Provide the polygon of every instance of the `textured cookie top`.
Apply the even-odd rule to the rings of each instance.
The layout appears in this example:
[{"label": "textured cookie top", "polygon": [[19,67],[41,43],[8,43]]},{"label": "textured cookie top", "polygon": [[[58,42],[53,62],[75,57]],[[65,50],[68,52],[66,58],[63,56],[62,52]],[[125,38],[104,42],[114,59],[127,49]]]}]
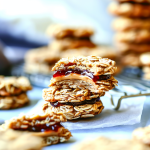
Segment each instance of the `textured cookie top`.
[{"label": "textured cookie top", "polygon": [[150,17],[150,5],[148,4],[146,5],[142,3],[143,4],[137,3],[132,3],[128,2],[122,3],[112,2],[109,7],[110,14],[111,12],[114,15],[128,17],[136,17],[134,18],[139,17],[139,18],[141,17],[145,18],[146,17]]},{"label": "textured cookie top", "polygon": [[121,42],[125,42],[130,43],[134,42],[135,43],[145,43],[150,42],[150,30],[144,29],[140,29],[142,30],[134,30],[122,32],[117,32],[115,35],[115,40]]},{"label": "textured cookie top", "polygon": [[27,129],[27,131],[30,126],[44,125],[43,124],[49,125],[53,125],[57,123],[60,123],[62,121],[66,121],[66,120],[65,116],[61,113],[57,114],[56,113],[53,113],[49,114],[44,114],[40,115],[36,114],[30,115],[31,114],[27,115],[22,114],[21,113],[19,117],[15,117],[9,120],[5,121],[5,122],[0,128],[0,130],[4,130],[9,128],[14,129]]},{"label": "textured cookie top", "polygon": [[150,145],[150,126],[149,126],[142,128],[138,128],[133,131],[133,135],[132,133],[134,139],[137,140],[142,143],[148,145]]},{"label": "textured cookie top", "polygon": [[146,52],[148,53],[144,53],[140,55],[140,60],[143,65],[150,65],[150,52]]},{"label": "textured cookie top", "polygon": [[0,131],[0,150],[41,150],[43,143],[42,138],[35,136],[31,135],[31,134],[26,132],[22,133],[23,132],[15,131],[10,129],[5,131]]},{"label": "textured cookie top", "polygon": [[8,77],[0,76],[0,95],[5,96],[11,94],[18,94],[22,92],[24,92],[28,90],[31,90],[32,88],[28,79],[27,78],[22,76],[23,77]]},{"label": "textured cookie top", "polygon": [[85,38],[90,37],[94,33],[93,29],[86,27],[70,27],[58,25],[52,25],[48,27],[47,31],[46,31],[49,36],[50,34],[50,36],[55,38],[60,39],[68,37],[79,38]]},{"label": "textured cookie top", "polygon": [[147,150],[150,148],[147,146],[132,140],[112,140],[104,137],[100,137],[94,140],[90,140],[89,142],[89,140],[82,142],[78,144],[71,148],[73,149],[70,150],[84,150],[82,149],[91,150],[91,149],[98,150],[113,150],[111,149],[116,150]]},{"label": "textured cookie top", "polygon": [[144,18],[140,19],[142,18],[132,18],[121,17],[114,19],[112,26],[113,28],[114,29],[118,31],[125,31],[133,29],[133,30],[138,29],[150,29],[150,19],[148,18],[142,19]]},{"label": "textured cookie top", "polygon": [[44,62],[51,63],[55,62],[54,63],[60,59],[61,58],[59,53],[57,53],[49,48],[50,47],[42,47],[40,48],[32,49],[27,52],[25,56],[25,61],[28,62],[41,62],[39,63]]},{"label": "textured cookie top", "polygon": [[83,57],[79,56],[79,57],[66,58],[62,58],[62,59],[58,61],[52,69],[52,71],[63,70],[66,68],[67,69],[73,69],[71,70],[76,69],[87,70],[91,72],[95,75],[111,74],[115,73],[115,72],[117,68],[115,66],[115,61],[105,58],[97,57],[98,56],[93,56]]}]

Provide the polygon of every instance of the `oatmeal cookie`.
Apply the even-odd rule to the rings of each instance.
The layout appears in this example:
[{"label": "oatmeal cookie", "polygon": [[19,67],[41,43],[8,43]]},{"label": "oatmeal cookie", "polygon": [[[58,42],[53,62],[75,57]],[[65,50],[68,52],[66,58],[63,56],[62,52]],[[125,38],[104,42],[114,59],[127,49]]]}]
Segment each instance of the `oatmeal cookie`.
[{"label": "oatmeal cookie", "polygon": [[129,66],[140,67],[142,65],[139,56],[140,58],[140,54],[132,53],[126,53],[128,54],[124,54],[121,58],[121,64],[124,66]]},{"label": "oatmeal cookie", "polygon": [[148,53],[144,53],[140,55],[140,59],[141,63],[145,66],[150,66],[150,52],[146,52]]},{"label": "oatmeal cookie", "polygon": [[135,42],[133,43],[149,43],[150,41],[150,30],[140,29],[142,30],[133,30],[121,32],[118,32],[116,33],[114,39],[115,37],[115,41],[120,42],[131,43]]},{"label": "oatmeal cookie", "polygon": [[58,113],[63,113],[67,119],[67,120],[71,120],[79,118],[84,118],[93,117],[98,114],[102,112],[101,111],[105,108],[104,107],[101,101],[99,101],[94,104],[87,104],[75,106],[69,105],[63,105],[54,107],[49,103],[44,104],[43,109],[44,112],[47,113],[57,112]]},{"label": "oatmeal cookie", "polygon": [[25,62],[34,63],[32,62],[37,63],[54,63],[58,61],[61,57],[60,53],[54,53],[56,52],[52,50],[47,46],[48,47],[44,47],[33,49],[32,49],[28,51],[27,52],[25,56]]},{"label": "oatmeal cookie", "polygon": [[149,52],[150,48],[150,44],[148,43],[130,43],[120,42],[116,42],[116,48],[122,53],[126,53],[130,51],[131,52],[139,53],[140,55],[140,53]]},{"label": "oatmeal cookie", "polygon": [[143,78],[147,80],[150,80],[150,66],[144,66],[142,69],[144,73]]},{"label": "oatmeal cookie", "polygon": [[0,109],[10,109],[19,108],[24,106],[28,104],[29,102],[29,101],[28,97],[26,93],[24,93],[14,96],[10,96],[0,97]]},{"label": "oatmeal cookie", "polygon": [[44,63],[29,62],[26,62],[24,66],[24,69],[26,73],[32,73],[32,74],[36,73],[47,74],[45,75],[50,74],[54,73],[51,71],[54,66],[54,64]]},{"label": "oatmeal cookie", "polygon": [[143,19],[139,18],[132,18],[121,17],[114,19],[114,20],[112,24],[113,29],[117,31],[126,31],[135,30],[139,30],[143,29],[148,30],[150,29],[150,18],[141,18]]},{"label": "oatmeal cookie", "polygon": [[133,140],[129,140],[125,139],[119,140],[121,139],[117,140],[109,139],[105,137],[99,137],[93,140],[87,140],[75,145],[70,149],[73,150],[82,150],[84,149],[89,150],[93,149],[94,150],[112,150],[110,149],[117,150],[149,150],[149,147],[140,143],[137,142]]},{"label": "oatmeal cookie", "polygon": [[149,126],[142,128],[138,128],[134,130],[132,136],[133,134],[133,139],[134,139],[139,142],[147,145],[150,146],[150,126]]},{"label": "oatmeal cookie", "polygon": [[63,51],[68,49],[72,49],[86,47],[92,48],[96,46],[94,43],[89,40],[85,39],[76,39],[66,38],[68,39],[56,40],[52,41],[49,46],[50,48],[51,49],[55,51]]},{"label": "oatmeal cookie", "polygon": [[82,102],[86,100],[90,102],[92,99],[93,101],[94,103],[94,99],[96,99],[101,96],[104,96],[105,93],[104,92],[100,93],[91,92],[89,89],[84,88],[84,87],[80,89],[81,88],[58,88],[54,86],[51,87],[43,90],[43,98],[45,101],[52,102],[66,103],[70,102],[74,103],[78,103]]},{"label": "oatmeal cookie", "polygon": [[[112,76],[101,76],[105,78],[102,80],[94,81],[88,77],[84,77],[78,78],[81,76],[79,75],[71,74],[65,77],[62,77],[52,78],[49,87],[54,86],[54,88],[61,89],[59,88],[65,89],[67,88],[78,89],[76,88],[81,89],[88,89],[92,92],[100,94],[100,93],[108,91],[112,89],[116,86],[117,86],[118,81]],[[73,79],[70,79],[71,78]]]},{"label": "oatmeal cookie", "polygon": [[23,77],[8,77],[0,76],[0,96],[8,96],[20,94],[20,93],[25,92],[32,89],[32,88],[28,79],[27,78],[22,76]]},{"label": "oatmeal cookie", "polygon": [[42,138],[35,136],[31,135],[31,134],[26,132],[22,133],[21,131],[19,132],[20,131],[15,131],[11,129],[7,129],[9,130],[1,131],[0,132],[0,150],[41,150],[42,148],[43,143],[41,142],[43,142]]},{"label": "oatmeal cookie", "polygon": [[57,39],[62,39],[67,37],[80,38],[84,38],[92,36],[94,33],[93,29],[86,27],[67,27],[60,25],[52,25],[50,26],[49,26],[46,32],[48,35]]},{"label": "oatmeal cookie", "polygon": [[102,58],[97,56],[93,56],[83,57],[79,56],[77,57],[67,58],[63,58],[56,63],[52,70],[53,71],[68,69],[73,69],[71,70],[75,69],[88,70],[88,71],[93,73],[95,75],[112,74],[116,71],[117,68],[115,66],[115,61],[105,58]]},{"label": "oatmeal cookie", "polygon": [[109,7],[110,14],[111,12],[114,15],[126,17],[132,17],[130,18],[134,17],[137,18],[137,17],[141,18],[144,17],[142,18],[146,17],[150,17],[150,4],[145,4],[141,3],[143,4],[135,3],[131,3],[125,2],[127,3],[122,3],[112,2]]},{"label": "oatmeal cookie", "polygon": [[27,132],[28,132],[35,136],[42,137],[43,143],[43,145],[49,145],[67,141],[72,136],[70,132],[61,125],[60,122],[65,121],[67,121],[66,120],[65,116],[61,113],[57,113],[57,114],[53,112],[53,113],[38,115],[39,114],[27,115],[21,115],[18,117],[13,118],[10,120],[5,121],[5,123],[4,124],[0,126],[0,130],[4,131],[8,129],[12,129],[16,131],[22,131],[22,133]]}]

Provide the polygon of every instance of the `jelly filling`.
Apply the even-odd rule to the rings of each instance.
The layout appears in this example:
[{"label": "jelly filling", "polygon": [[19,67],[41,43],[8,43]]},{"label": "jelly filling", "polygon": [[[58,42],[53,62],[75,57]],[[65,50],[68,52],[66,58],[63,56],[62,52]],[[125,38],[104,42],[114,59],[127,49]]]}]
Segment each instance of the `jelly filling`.
[{"label": "jelly filling", "polygon": [[[74,69],[75,70],[65,68],[64,70],[60,70],[56,71],[55,72],[53,76],[53,78],[61,76],[65,76],[71,74],[71,73],[80,74],[81,75],[90,77],[94,82],[102,80],[105,80],[110,79],[111,75],[106,75],[94,76],[93,73],[88,71],[88,70]],[[73,66],[73,63],[72,64]]]},{"label": "jelly filling", "polygon": [[61,127],[63,126],[59,123],[57,123],[53,125],[45,124],[37,124],[33,126],[32,125],[28,125],[28,127],[26,128],[21,128],[13,127],[14,130],[24,131],[39,132],[44,132],[53,131],[57,132],[60,127]]},{"label": "jelly filling", "polygon": [[81,102],[73,102],[59,103],[58,101],[56,102],[50,102],[50,104],[54,107],[58,107],[64,105],[68,105],[77,106],[87,104],[94,104],[99,101],[100,101],[100,100],[99,96],[98,98],[94,98],[91,100],[85,100]]}]

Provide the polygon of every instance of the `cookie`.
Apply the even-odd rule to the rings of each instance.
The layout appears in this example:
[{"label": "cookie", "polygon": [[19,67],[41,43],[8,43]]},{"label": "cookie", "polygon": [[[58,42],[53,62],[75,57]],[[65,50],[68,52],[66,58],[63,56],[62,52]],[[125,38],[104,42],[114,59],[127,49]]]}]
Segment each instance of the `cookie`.
[{"label": "cookie", "polygon": [[52,50],[48,47],[42,47],[40,48],[32,49],[28,51],[27,52],[25,56],[25,63],[29,63],[27,62],[31,63],[33,62],[36,63],[54,63],[58,61],[61,57],[62,56],[58,53],[54,53],[56,52]]},{"label": "cookie", "polygon": [[128,54],[124,54],[121,58],[120,61],[123,66],[129,66],[140,67],[142,65],[140,59],[140,54],[134,53],[126,53]]},{"label": "cookie", "polygon": [[84,149],[89,150],[93,149],[94,150],[112,150],[110,149],[117,150],[148,150],[149,148],[149,147],[133,140],[122,139],[121,141],[121,139],[117,140],[109,139],[105,137],[98,137],[98,138],[90,140],[86,140],[73,146],[72,146],[71,150],[82,150]]},{"label": "cookie", "polygon": [[150,146],[150,126],[149,126],[142,128],[138,128],[133,131],[132,135],[134,140],[135,140],[140,143],[142,143],[146,145]]},{"label": "cookie", "polygon": [[150,4],[145,4],[141,3],[143,4],[135,3],[127,3],[129,2],[123,3],[111,2],[110,6],[109,7],[109,12],[114,15],[118,16],[129,17],[138,18],[136,17],[143,18],[150,17]]},{"label": "cookie", "polygon": [[51,49],[57,51],[61,51],[69,49],[73,49],[78,48],[87,47],[92,48],[96,46],[94,43],[89,40],[83,39],[84,40],[76,39],[66,38],[68,39],[56,40],[52,41],[49,46],[50,48]]},{"label": "cookie", "polygon": [[139,43],[140,44],[135,43],[131,43],[119,42],[114,43],[116,44],[116,47],[118,50],[119,51],[122,53],[132,52],[139,53],[149,52],[150,48],[150,44],[148,43],[141,43],[143,44]]},{"label": "cookie", "polygon": [[28,79],[27,78],[22,76],[23,77],[8,77],[0,76],[0,96],[8,96],[22,94],[20,93],[25,92],[32,89],[32,88]]},{"label": "cookie", "polygon": [[[54,103],[53,102],[65,104],[71,104],[72,102],[72,105],[79,105],[85,103],[96,103],[94,102],[100,98],[98,97],[104,96],[105,93],[104,92],[100,93],[91,92],[87,87],[87,89],[82,86],[80,89],[80,87],[76,88],[70,87],[70,88],[68,87],[67,89],[67,83],[65,84],[64,85],[65,88],[63,88],[63,85],[61,89],[60,87],[58,88],[54,86],[50,86],[52,87],[43,90],[43,99],[46,101],[50,102]],[[75,81],[77,85],[79,85],[79,81],[75,80],[77,81]],[[74,83],[74,82],[71,81],[73,86]],[[65,86],[66,84],[66,88]]]},{"label": "cookie", "polygon": [[143,78],[147,80],[150,80],[150,66],[144,66],[142,69],[144,73]]},{"label": "cookie", "polygon": [[148,18],[141,18],[143,19],[139,18],[132,18],[121,17],[114,19],[114,20],[112,24],[112,28],[117,31],[126,31],[135,30],[139,30],[143,29],[148,30],[150,29],[150,19]]},{"label": "cookie", "polygon": [[145,52],[147,53],[144,53],[140,55],[140,59],[141,63],[145,66],[150,66],[150,52]]},{"label": "cookie", "polygon": [[16,131],[22,131],[22,133],[26,132],[30,133],[30,134],[38,137],[42,137],[43,143],[43,145],[49,145],[67,141],[72,136],[70,132],[61,125],[60,122],[65,121],[67,121],[66,120],[65,116],[60,113],[58,114],[50,113],[52,114],[44,114],[40,115],[36,114],[30,115],[21,115],[18,117],[12,118],[11,120],[5,121],[5,123],[4,124],[0,126],[0,130],[2,130],[4,131],[8,129],[12,129]]},{"label": "cookie", "polygon": [[92,28],[84,27],[68,27],[60,25],[53,25],[49,26],[46,32],[48,35],[57,39],[62,39],[67,37],[76,38],[86,38],[91,36],[95,33],[94,32]]},{"label": "cookie", "polygon": [[64,69],[64,71],[68,69],[69,71],[69,69],[76,70],[74,69],[86,70],[93,73],[93,75],[97,75],[112,74],[116,71],[117,68],[115,66],[115,61],[105,58],[102,58],[97,56],[93,56],[83,57],[79,56],[77,57],[67,58],[63,58],[56,63],[52,70],[53,71],[60,71],[58,70],[63,71]]},{"label": "cookie", "polygon": [[94,104],[87,104],[75,106],[71,105],[64,105],[66,104],[59,106],[55,106],[55,108],[53,104],[53,106],[49,103],[44,104],[43,109],[44,112],[47,113],[57,112],[58,113],[63,113],[67,119],[67,120],[71,120],[79,118],[84,118],[93,117],[98,114],[102,112],[101,111],[105,108],[104,107],[101,101],[99,101]]},{"label": "cookie", "polygon": [[50,74],[54,73],[51,71],[55,64],[44,63],[30,62],[26,62],[24,66],[24,71],[27,73],[36,74],[40,73],[38,74],[43,74],[48,75],[46,74]]},{"label": "cookie", "polygon": [[10,96],[0,97],[0,109],[10,109],[19,108],[24,106],[28,104],[29,102],[29,101],[28,97],[26,93],[21,93],[21,94],[14,96]]},{"label": "cookie", "polygon": [[41,150],[43,146],[42,145],[42,138],[35,136],[31,135],[30,133],[24,132],[24,133],[17,131],[11,130],[13,129],[9,129],[5,131],[0,131],[0,150]]},{"label": "cookie", "polygon": [[118,42],[133,43],[149,43],[150,41],[150,30],[147,30],[144,29],[140,30],[133,30],[121,32],[117,32],[115,35],[114,39],[116,39],[114,40]]}]

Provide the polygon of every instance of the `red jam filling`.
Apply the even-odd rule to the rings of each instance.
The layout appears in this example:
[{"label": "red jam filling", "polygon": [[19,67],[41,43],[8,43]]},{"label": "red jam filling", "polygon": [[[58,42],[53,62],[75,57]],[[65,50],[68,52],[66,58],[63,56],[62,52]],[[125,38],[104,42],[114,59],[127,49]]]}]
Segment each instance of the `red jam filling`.
[{"label": "red jam filling", "polygon": [[38,124],[33,126],[29,125],[27,126],[29,127],[22,129],[24,128],[21,128],[13,127],[14,130],[26,131],[37,132],[46,132],[53,131],[57,132],[60,127],[61,127],[63,126],[59,123],[57,123],[53,125],[45,124]]},{"label": "red jam filling", "polygon": [[64,105],[68,105],[77,106],[87,104],[94,104],[99,101],[100,101],[100,100],[99,96],[98,98],[94,98],[91,100],[85,100],[81,102],[73,102],[59,103],[58,101],[56,102],[50,102],[50,104],[54,107],[58,107]]},{"label": "red jam filling", "polygon": [[53,74],[53,78],[61,76],[65,76],[70,74],[73,73],[80,74],[81,75],[90,77],[94,82],[102,80],[106,80],[110,78],[112,76],[110,75],[106,75],[94,76],[92,72],[90,72],[87,70],[73,69],[75,70],[69,69],[65,68],[67,69],[55,71],[54,76]]}]

